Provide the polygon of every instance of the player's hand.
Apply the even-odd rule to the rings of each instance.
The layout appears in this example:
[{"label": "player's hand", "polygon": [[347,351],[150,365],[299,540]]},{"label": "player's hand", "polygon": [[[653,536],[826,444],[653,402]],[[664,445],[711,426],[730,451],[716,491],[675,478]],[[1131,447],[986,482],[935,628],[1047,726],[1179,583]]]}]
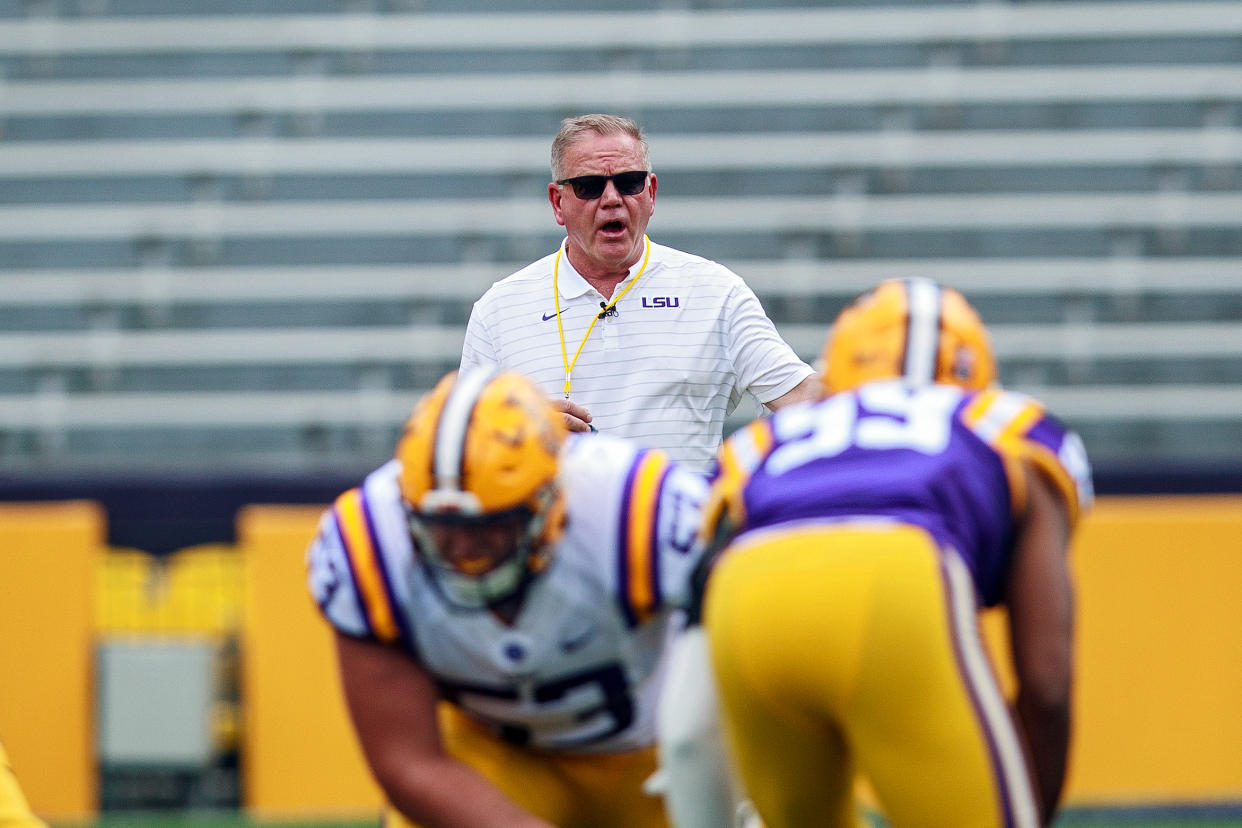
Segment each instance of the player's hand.
[{"label": "player's hand", "polygon": [[554,408],[561,412],[564,421],[571,432],[583,432],[595,430],[591,423],[592,417],[589,411],[584,407],[566,399],[553,398],[551,401]]}]

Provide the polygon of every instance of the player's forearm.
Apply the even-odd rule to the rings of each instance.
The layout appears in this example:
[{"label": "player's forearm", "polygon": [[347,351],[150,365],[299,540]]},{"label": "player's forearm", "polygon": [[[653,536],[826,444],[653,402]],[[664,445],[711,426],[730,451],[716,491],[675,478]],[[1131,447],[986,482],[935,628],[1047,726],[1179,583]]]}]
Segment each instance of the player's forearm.
[{"label": "player's forearm", "polygon": [[380,781],[390,803],[408,819],[425,828],[555,828],[550,823],[523,810],[488,781],[467,766],[451,758],[403,768],[398,772],[385,775]]},{"label": "player's forearm", "polygon": [[1020,689],[1016,702],[1016,710],[1030,750],[1041,813],[1045,825],[1051,824],[1060,800],[1066,770],[1070,731],[1071,714],[1068,697],[1063,700],[1039,700],[1031,692],[1023,693]]}]

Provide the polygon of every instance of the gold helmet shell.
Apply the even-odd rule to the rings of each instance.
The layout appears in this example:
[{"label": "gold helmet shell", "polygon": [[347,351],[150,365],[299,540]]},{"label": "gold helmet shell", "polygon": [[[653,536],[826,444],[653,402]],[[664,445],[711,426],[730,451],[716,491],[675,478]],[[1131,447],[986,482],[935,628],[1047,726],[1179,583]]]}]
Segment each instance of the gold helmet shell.
[{"label": "gold helmet shell", "polygon": [[824,387],[829,394],[847,390],[874,380],[902,378],[912,384],[950,384],[976,391],[996,384],[996,362],[988,333],[975,309],[959,291],[925,278],[888,279],[854,299],[837,317],[822,353]]},{"label": "gold helmet shell", "polygon": [[[470,608],[487,607],[517,592],[530,574],[544,568],[564,524],[564,502],[557,485],[558,454],[568,432],[562,418],[532,381],[517,373],[478,368],[461,373],[451,372],[420,402],[405,425],[395,453],[400,465],[399,485],[420,559],[427,565],[442,593],[453,603]],[[482,526],[509,518],[525,522],[516,550],[496,567],[483,573],[458,569],[437,549],[428,526],[439,522],[468,527]]]}]

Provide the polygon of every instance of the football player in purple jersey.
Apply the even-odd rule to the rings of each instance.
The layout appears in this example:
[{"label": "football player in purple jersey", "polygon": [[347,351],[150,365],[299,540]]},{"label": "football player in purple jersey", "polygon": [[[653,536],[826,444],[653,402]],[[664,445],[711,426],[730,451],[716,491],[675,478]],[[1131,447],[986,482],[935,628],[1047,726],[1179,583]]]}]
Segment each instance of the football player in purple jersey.
[{"label": "football player in purple jersey", "polygon": [[[824,400],[789,408],[739,430],[722,446],[702,533],[717,546],[701,609],[725,734],[737,772],[767,828],[862,825],[853,790],[858,775],[867,778],[887,818],[896,826],[1033,826],[1051,823],[1061,795],[1071,728],[1073,597],[1066,553],[1076,521],[1092,500],[1089,462],[1080,439],[1028,396],[998,389],[992,348],[979,316],[959,292],[925,279],[887,280],[841,311],[824,350]],[[1002,694],[979,636],[976,612],[998,604],[1007,608],[1018,693],[1012,709]]]}]

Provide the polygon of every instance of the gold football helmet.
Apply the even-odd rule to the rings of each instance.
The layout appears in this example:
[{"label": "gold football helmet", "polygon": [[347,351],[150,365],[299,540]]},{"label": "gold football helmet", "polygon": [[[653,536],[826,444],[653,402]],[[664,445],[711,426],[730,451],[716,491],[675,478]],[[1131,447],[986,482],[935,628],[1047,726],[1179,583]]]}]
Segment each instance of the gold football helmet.
[{"label": "gold football helmet", "polygon": [[[461,373],[451,372],[419,403],[406,425],[395,454],[401,465],[399,482],[418,556],[444,597],[457,606],[472,609],[487,608],[520,592],[532,574],[545,568],[564,524],[564,503],[556,483],[559,451],[567,433],[563,420],[532,382],[516,373],[480,368]],[[513,527],[512,544],[494,556],[479,551],[492,544],[497,528]],[[452,553],[445,541],[448,532],[476,547],[475,552],[465,556]]]},{"label": "gold football helmet", "polygon": [[996,363],[989,336],[977,312],[959,291],[924,278],[887,280],[856,298],[838,314],[822,354],[824,387],[829,394],[850,389],[877,379],[902,378],[913,384],[951,384],[977,391],[996,383]]}]

